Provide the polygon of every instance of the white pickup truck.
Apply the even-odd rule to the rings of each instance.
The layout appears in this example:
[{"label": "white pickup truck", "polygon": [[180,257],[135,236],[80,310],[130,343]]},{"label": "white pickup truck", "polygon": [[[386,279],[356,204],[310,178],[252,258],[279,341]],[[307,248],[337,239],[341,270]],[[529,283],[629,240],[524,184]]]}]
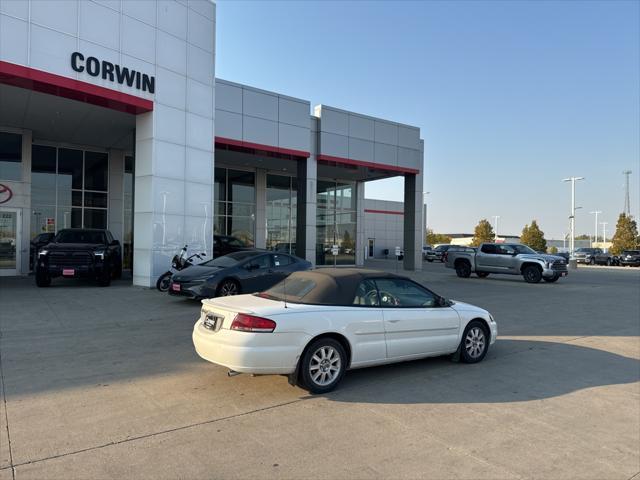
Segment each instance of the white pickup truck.
[{"label": "white pickup truck", "polygon": [[567,261],[562,257],[544,254],[539,254],[526,245],[516,244],[482,243],[476,252],[449,251],[447,256],[445,266],[454,269],[459,278],[467,278],[474,272],[479,278],[485,278],[490,274],[499,274],[522,275],[527,283],[537,283],[543,280],[547,282],[555,282],[561,277],[568,275]]}]

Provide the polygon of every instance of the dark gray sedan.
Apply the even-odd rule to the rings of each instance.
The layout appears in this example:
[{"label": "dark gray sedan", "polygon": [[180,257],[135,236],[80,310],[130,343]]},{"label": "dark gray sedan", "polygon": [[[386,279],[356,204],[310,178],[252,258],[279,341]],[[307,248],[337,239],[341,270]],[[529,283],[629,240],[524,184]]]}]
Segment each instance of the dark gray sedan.
[{"label": "dark gray sedan", "polygon": [[266,290],[282,280],[292,272],[311,269],[311,263],[295,256],[283,253],[272,253],[259,250],[248,250],[228,254],[198,265],[192,266],[174,275],[171,282],[168,293],[172,295],[184,296],[195,299],[208,298],[258,292]]}]

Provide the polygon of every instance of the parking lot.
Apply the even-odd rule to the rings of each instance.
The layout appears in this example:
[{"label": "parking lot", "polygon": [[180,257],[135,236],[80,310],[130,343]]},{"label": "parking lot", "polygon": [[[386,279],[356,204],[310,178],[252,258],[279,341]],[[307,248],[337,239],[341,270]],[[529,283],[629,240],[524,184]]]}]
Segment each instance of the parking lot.
[{"label": "parking lot", "polygon": [[[327,395],[313,396],[288,384],[285,376],[227,377],[225,369],[198,359],[191,342],[191,332],[200,304],[117,282],[109,288],[59,279],[48,289],[37,289],[32,278],[0,279],[0,350],[1,370],[0,480],[32,478],[267,478],[570,478],[623,479],[640,478],[640,269],[583,267],[554,284],[526,284],[521,277],[458,278],[439,263],[425,264],[425,270],[412,276],[442,295],[488,308],[499,324],[499,339],[482,363],[468,366],[440,358],[348,372],[339,389]],[[396,270],[394,263],[379,261],[369,266]]]}]

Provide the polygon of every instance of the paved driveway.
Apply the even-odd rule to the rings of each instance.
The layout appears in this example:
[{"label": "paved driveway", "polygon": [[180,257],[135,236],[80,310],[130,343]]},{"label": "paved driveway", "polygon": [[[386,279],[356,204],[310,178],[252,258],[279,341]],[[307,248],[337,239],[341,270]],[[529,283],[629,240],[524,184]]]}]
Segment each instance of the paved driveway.
[{"label": "paved driveway", "polygon": [[[557,478],[629,479],[640,472],[640,269],[581,269],[555,284],[528,285],[517,277],[459,278],[439,264],[425,264],[426,270],[413,276],[446,296],[489,308],[499,322],[500,338],[483,363],[471,367],[440,358],[350,372],[337,392],[317,397],[288,385],[285,377],[227,377],[225,369],[201,361],[194,353],[190,335],[200,304],[117,282],[109,288],[57,280],[50,289],[36,289],[32,279],[0,279],[0,366],[1,373],[0,430],[0,480],[32,478],[337,478]],[[391,262],[373,262],[373,266],[396,269]]]}]

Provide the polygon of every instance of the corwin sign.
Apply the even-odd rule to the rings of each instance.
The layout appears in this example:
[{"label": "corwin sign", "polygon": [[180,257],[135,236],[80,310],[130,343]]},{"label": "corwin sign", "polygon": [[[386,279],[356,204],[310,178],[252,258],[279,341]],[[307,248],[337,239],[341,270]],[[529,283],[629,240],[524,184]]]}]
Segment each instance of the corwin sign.
[{"label": "corwin sign", "polygon": [[74,71],[81,73],[86,71],[87,74],[131,87],[154,94],[155,90],[155,77],[135,71],[107,61],[101,61],[96,58],[91,56],[86,58],[81,52],[73,52],[71,55],[71,66]]}]

